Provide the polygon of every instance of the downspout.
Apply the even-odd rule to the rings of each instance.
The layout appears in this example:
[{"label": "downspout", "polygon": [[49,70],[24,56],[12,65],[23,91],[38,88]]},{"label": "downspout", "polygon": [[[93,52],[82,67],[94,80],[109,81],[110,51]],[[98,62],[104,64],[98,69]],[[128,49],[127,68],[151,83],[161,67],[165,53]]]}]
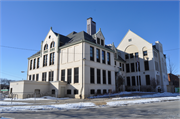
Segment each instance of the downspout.
[{"label": "downspout", "polygon": [[80,99],[82,99],[82,95],[83,85],[83,60],[84,62],[83,55],[83,38],[82,41],[82,84],[81,88]]},{"label": "downspout", "polygon": [[57,58],[58,62],[57,60],[57,80],[58,82],[59,74],[59,66],[60,68],[59,59],[60,61],[59,55],[60,57],[59,52],[59,35],[58,33],[57,42],[57,47],[55,48],[57,48],[56,52],[58,53]]}]

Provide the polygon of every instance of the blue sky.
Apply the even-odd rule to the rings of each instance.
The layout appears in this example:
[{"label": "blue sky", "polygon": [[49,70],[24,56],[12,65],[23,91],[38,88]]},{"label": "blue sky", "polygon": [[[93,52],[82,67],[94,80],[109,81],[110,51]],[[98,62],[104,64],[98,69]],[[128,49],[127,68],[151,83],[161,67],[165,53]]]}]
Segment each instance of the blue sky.
[{"label": "blue sky", "polygon": [[[120,1],[112,2],[108,1],[104,2],[61,2],[63,1],[50,2],[46,1],[42,2],[25,2],[21,1],[17,2],[7,1],[1,1],[1,15],[0,19],[1,23],[0,42],[0,78],[5,78],[13,80],[19,80],[26,79],[27,71],[28,58],[39,50],[41,46],[41,43],[45,38],[51,26],[53,31],[57,32],[63,35],[67,35],[73,31],[79,32],[82,31],[86,31],[86,18],[92,17],[96,24],[96,30],[98,31],[100,27],[106,39],[105,43],[108,44],[114,42],[115,46],[117,46],[123,38],[129,29],[149,42],[155,44],[155,41],[160,41],[163,45],[164,53],[171,58],[172,63],[176,66],[176,74],[180,74],[179,65],[179,43],[179,2],[177,1],[170,2],[170,1],[159,2],[155,1],[154,2],[136,1],[135,2],[129,1]],[[25,50],[12,48],[2,47],[5,46],[29,49],[33,50]],[[25,71],[25,73],[21,73],[21,71]],[[177,50],[170,50],[175,49]]]}]

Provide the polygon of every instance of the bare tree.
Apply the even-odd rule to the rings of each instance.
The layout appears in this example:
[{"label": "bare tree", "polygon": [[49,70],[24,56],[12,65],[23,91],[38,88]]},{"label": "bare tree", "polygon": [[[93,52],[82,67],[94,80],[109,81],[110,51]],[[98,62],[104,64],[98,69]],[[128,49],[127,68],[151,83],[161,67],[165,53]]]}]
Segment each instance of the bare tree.
[{"label": "bare tree", "polygon": [[151,89],[152,91],[156,91],[156,88],[159,83],[159,81],[154,78],[152,78],[151,81]]},{"label": "bare tree", "polygon": [[121,86],[123,85],[124,81],[123,77],[120,75],[118,75],[116,79],[116,91],[118,92]]},{"label": "bare tree", "polygon": [[8,87],[9,87],[10,83],[11,80],[4,78],[0,78],[0,82],[1,88]]},{"label": "bare tree", "polygon": [[170,81],[173,81],[171,80],[172,78],[172,74],[174,74],[178,71],[177,70],[174,64],[171,62],[170,57],[168,57],[168,72],[170,77]]}]

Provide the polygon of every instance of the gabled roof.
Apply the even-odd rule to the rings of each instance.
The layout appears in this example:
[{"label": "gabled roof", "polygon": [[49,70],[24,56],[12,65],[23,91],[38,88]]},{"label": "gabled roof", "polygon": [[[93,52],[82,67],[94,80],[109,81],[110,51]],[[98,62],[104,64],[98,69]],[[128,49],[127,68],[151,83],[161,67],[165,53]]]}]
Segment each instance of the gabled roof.
[{"label": "gabled roof", "polygon": [[41,50],[39,51],[28,58],[28,59],[32,57],[40,55]]}]

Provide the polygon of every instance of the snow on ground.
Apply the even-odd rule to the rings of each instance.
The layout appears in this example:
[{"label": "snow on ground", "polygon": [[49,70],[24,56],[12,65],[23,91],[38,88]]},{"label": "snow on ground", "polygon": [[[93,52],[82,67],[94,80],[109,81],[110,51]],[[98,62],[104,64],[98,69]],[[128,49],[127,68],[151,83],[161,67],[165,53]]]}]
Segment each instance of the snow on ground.
[{"label": "snow on ground", "polygon": [[[59,98],[48,96],[42,96],[44,97],[36,98],[32,98],[18,99],[12,99],[15,100],[21,101],[34,100],[62,100],[71,99],[69,97],[65,98]],[[2,100],[11,100],[11,98],[5,98]]]},{"label": "snow on ground", "polygon": [[144,99],[133,100],[127,101],[115,101],[107,102],[107,105],[110,106],[121,106],[129,104],[142,104],[147,103],[158,102],[167,101],[176,100],[180,100],[180,96],[176,96],[178,97],[162,97],[158,98]]},{"label": "snow on ground", "polygon": [[165,93],[160,93],[149,95],[135,96],[119,97],[120,98],[112,98],[112,100],[118,100],[129,99],[133,99],[144,98],[148,98],[161,97],[165,97],[174,96],[178,96],[179,94],[178,93],[174,93],[164,92]]},{"label": "snow on ground", "polygon": [[0,106],[15,105],[21,105],[30,104],[32,103],[28,103],[16,102],[12,102],[12,105],[11,102],[6,102],[0,101]]},{"label": "snow on ground", "polygon": [[0,107],[0,112],[14,111],[18,111],[31,110],[47,110],[60,109],[58,110],[65,109],[82,109],[91,107],[95,107],[95,104],[90,102],[86,102],[88,103],[76,103],[64,104],[52,105],[48,105],[32,106],[21,106],[5,107]]}]

